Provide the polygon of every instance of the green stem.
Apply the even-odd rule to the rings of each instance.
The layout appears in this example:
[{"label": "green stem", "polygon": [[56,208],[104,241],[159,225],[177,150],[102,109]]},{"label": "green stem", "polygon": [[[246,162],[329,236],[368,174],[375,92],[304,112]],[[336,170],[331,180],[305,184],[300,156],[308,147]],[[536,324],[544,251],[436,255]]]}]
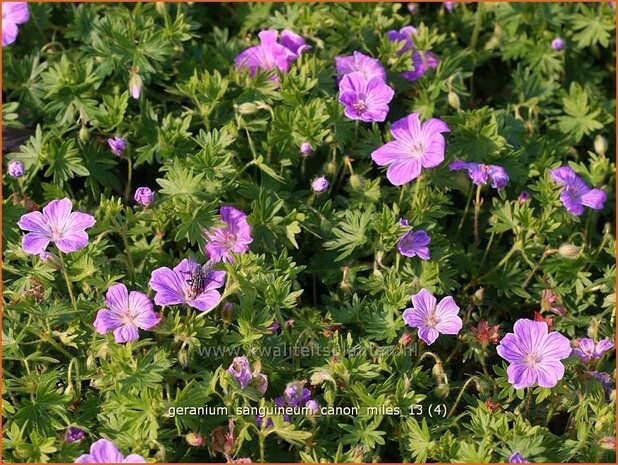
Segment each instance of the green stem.
[{"label": "green stem", "polygon": [[124,248],[125,246],[125,251],[127,258],[128,265],[131,276],[131,279],[135,282],[136,275],[131,253],[130,249],[130,245],[128,239],[125,229],[120,229],[120,233],[123,240]]},{"label": "green stem", "polygon": [[474,210],[474,245],[475,251],[477,250],[479,241],[479,217],[481,202],[481,195],[480,197],[482,185],[479,184],[477,187],[476,192]]},{"label": "green stem", "polygon": [[76,301],[73,291],[72,285],[69,277],[63,252],[58,250],[61,263],[62,267],[62,272],[64,276],[67,287],[70,297],[72,305],[74,310],[77,310]]},{"label": "green stem", "polygon": [[471,200],[473,193],[473,189],[469,189],[469,192],[464,211],[458,226],[457,230],[457,234],[459,235],[470,207]]},{"label": "green stem", "polygon": [[482,3],[477,3],[477,9],[475,15],[475,22],[473,31],[470,44],[470,49],[475,49],[478,39],[480,31],[482,20],[482,16],[483,12],[482,10],[483,6]]},{"label": "green stem", "polygon": [[127,184],[125,188],[125,198],[127,202],[130,198],[132,181],[133,167],[132,159],[128,157],[127,156],[128,169]]},{"label": "green stem", "polygon": [[453,414],[464,392],[468,385],[472,382],[477,382],[476,377],[477,376],[473,376],[465,382],[460,391],[460,392],[455,401],[447,417],[450,418]]}]

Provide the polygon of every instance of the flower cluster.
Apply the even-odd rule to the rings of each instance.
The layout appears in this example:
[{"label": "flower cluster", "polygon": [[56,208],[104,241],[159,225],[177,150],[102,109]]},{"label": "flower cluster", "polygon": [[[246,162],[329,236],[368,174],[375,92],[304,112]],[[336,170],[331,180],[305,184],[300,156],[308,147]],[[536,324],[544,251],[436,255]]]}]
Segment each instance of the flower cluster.
[{"label": "flower cluster", "polygon": [[403,43],[402,47],[398,53],[401,54],[411,50],[412,69],[401,74],[404,79],[414,82],[423,76],[428,70],[436,68],[440,62],[437,56],[432,51],[421,51],[416,49],[414,43],[413,36],[417,34],[417,29],[412,26],[405,26],[398,31],[392,30],[387,32],[388,39],[392,42]]},{"label": "flower cluster", "polygon": [[253,387],[262,394],[266,392],[268,385],[268,379],[266,375],[257,371],[251,369],[249,361],[246,357],[236,357],[226,371],[237,380],[241,388],[249,386]]}]

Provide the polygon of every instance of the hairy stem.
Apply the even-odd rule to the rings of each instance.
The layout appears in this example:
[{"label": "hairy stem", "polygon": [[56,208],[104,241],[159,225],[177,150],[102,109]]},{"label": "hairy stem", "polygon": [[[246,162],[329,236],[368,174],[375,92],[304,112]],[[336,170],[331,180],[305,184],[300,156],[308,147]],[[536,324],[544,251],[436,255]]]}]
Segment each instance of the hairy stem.
[{"label": "hairy stem", "polygon": [[71,302],[74,310],[77,310],[76,301],[74,294],[72,285],[69,277],[63,252],[58,250],[62,268],[62,272],[65,279]]}]

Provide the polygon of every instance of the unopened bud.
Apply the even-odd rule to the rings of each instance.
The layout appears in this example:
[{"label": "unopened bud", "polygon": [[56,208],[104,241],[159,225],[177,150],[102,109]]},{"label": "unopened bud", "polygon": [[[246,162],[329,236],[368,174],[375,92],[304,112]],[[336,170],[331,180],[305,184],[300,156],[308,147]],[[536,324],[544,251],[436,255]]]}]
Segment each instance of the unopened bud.
[{"label": "unopened bud", "polygon": [[595,137],[594,144],[594,148],[595,152],[599,155],[603,155],[607,152],[608,146],[607,140],[601,135],[600,134]]},{"label": "unopened bud", "polygon": [[50,252],[43,252],[38,255],[40,261],[44,263],[52,269],[59,272],[62,268],[62,264],[58,256]]},{"label": "unopened bud", "polygon": [[88,140],[89,136],[89,132],[85,125],[80,128],[79,135],[79,137],[81,141],[85,143]]},{"label": "unopened bud", "polygon": [[336,174],[337,170],[337,164],[334,162],[333,161],[326,163],[324,166],[324,172],[327,174],[332,175]]},{"label": "unopened bud", "polygon": [[129,91],[132,97],[136,100],[140,98],[142,89],[143,81],[139,74],[134,72],[131,76],[129,83]]},{"label": "unopened bud", "polygon": [[405,332],[401,337],[400,336],[399,342],[402,346],[406,346],[410,344],[413,340],[413,335],[410,333]]},{"label": "unopened bud", "polygon": [[442,398],[446,398],[449,394],[450,389],[448,385],[444,383],[439,383],[435,389],[434,392],[438,397]]},{"label": "unopened bud", "polygon": [[484,298],[484,288],[481,287],[473,294],[472,301],[477,306],[481,304]]},{"label": "unopened bud", "polygon": [[460,110],[460,101],[459,97],[455,92],[451,91],[450,90],[447,97],[448,103],[453,109]]},{"label": "unopened bud", "polygon": [[599,319],[593,318],[592,318],[587,332],[589,337],[594,340],[597,340],[600,323]]},{"label": "unopened bud", "polygon": [[258,106],[254,103],[250,102],[246,102],[241,104],[237,106],[237,111],[241,114],[247,115],[252,114],[258,111]]},{"label": "unopened bud", "polygon": [[227,302],[223,305],[222,310],[222,319],[224,323],[228,324],[231,322],[231,318],[233,310],[233,304],[229,302]]},{"label": "unopened bud", "polygon": [[354,190],[358,191],[363,189],[365,185],[365,180],[362,176],[355,174],[351,176],[350,177],[349,181],[351,186]]},{"label": "unopened bud", "polygon": [[565,258],[577,258],[580,252],[580,248],[574,245],[570,244],[564,244],[559,247],[558,251],[561,256]]},{"label": "unopened bud", "polygon": [[602,437],[604,438],[600,439],[599,444],[602,449],[611,450],[616,450],[616,441],[615,437]]},{"label": "unopened bud", "polygon": [[165,9],[166,5],[164,2],[157,2],[155,3],[156,7],[156,11],[160,14],[162,15],[165,13]]}]

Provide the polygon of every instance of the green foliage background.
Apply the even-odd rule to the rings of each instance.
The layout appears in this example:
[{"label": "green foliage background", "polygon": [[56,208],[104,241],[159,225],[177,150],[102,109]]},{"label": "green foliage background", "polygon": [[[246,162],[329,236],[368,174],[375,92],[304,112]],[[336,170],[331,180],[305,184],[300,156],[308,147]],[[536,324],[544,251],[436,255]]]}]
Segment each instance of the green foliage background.
[{"label": "green foliage background", "polygon": [[[440,4],[423,4],[413,17],[403,4],[36,4],[16,43],[3,49],[3,127],[25,142],[9,146],[5,160],[23,160],[27,175],[18,182],[5,176],[3,183],[3,457],[5,461],[71,462],[100,437],[110,438],[126,455],[131,451],[157,461],[217,461],[223,458],[209,447],[190,447],[183,437],[192,431],[208,438],[213,428],[228,425],[225,416],[165,416],[170,407],[267,405],[293,380],[308,379],[321,406],[375,406],[446,405],[447,416],[331,416],[295,419],[261,431],[250,417],[236,417],[235,456],[270,461],[411,461],[504,462],[514,450],[533,462],[615,462],[615,452],[601,448],[601,439],[615,436],[615,397],[608,403],[601,384],[586,377],[586,368],[574,357],[567,360],[566,376],[554,390],[536,388],[517,392],[507,383],[503,363],[492,346],[479,345],[469,329],[483,319],[500,326],[503,335],[518,318],[532,318],[545,288],[555,290],[568,314],[554,319],[555,329],[570,337],[612,337],[615,333],[615,11],[607,4],[556,3],[459,5],[449,15]],[[219,308],[204,316],[183,308],[165,308],[163,322],[135,343],[122,346],[94,332],[91,324],[109,286],[116,281],[146,292],[151,271],[191,255],[203,257],[202,228],[214,225],[222,204],[232,204],[248,213],[254,236],[251,252],[227,267],[226,301],[234,306],[229,320]],[[403,189],[391,186],[369,155],[388,138],[388,124],[356,124],[346,119],[337,100],[333,59],[359,50],[383,61],[396,92],[387,122],[414,112],[448,121],[446,161]],[[88,247],[69,256],[67,266],[78,297],[77,311],[72,308],[61,275],[22,251],[16,222],[31,201],[39,204],[66,196],[97,219]],[[398,340],[406,331],[400,314],[420,288],[456,298],[465,324],[459,337],[442,337],[430,350],[414,341],[417,354],[375,354],[376,346],[402,347]],[[233,69],[233,59],[264,29],[293,29],[314,47],[295,62],[276,90],[266,73],[253,79]],[[474,247],[472,214],[465,211],[473,189],[465,177],[448,171],[447,164],[455,158],[504,165],[512,178],[504,192],[483,189],[478,250]],[[574,218],[563,209],[547,169],[567,163],[590,184],[609,193],[605,208]],[[414,84],[400,78],[410,59],[386,39],[386,31],[409,24],[417,26],[416,47],[436,51],[442,64]],[[233,356],[204,356],[203,348],[226,346],[250,357],[270,379],[264,399],[255,391],[238,389],[224,373]],[[432,236],[430,262],[398,257],[395,245],[403,230],[397,223],[402,216]],[[327,348],[339,356],[275,357],[257,351],[283,344]],[[109,152],[105,139],[117,135],[127,138],[132,168]],[[157,190],[155,207],[142,210],[130,196],[140,184]],[[127,93],[131,67],[145,80],[142,99],[135,101]],[[62,438],[69,424],[86,429],[87,440],[67,445]],[[320,197],[310,193],[311,178],[325,173],[332,188]],[[556,35],[566,38],[567,50],[558,54],[549,46]],[[317,149],[306,161],[297,150],[304,140]],[[614,354],[596,367],[615,375]],[[564,243],[580,248],[573,258],[557,252]],[[597,134],[610,141],[607,151],[593,149]],[[527,204],[516,201],[524,188],[533,195]],[[283,327],[276,336],[269,329],[274,320]],[[484,401],[501,404],[493,412]]]}]

